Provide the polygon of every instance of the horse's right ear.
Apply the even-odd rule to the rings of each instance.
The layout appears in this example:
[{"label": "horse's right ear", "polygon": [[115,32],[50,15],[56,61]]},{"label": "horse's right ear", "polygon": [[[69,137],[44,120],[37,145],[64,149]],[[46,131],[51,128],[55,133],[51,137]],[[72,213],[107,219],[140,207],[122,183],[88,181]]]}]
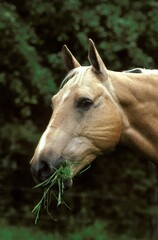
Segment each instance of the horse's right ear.
[{"label": "horse's right ear", "polygon": [[67,47],[65,44],[62,49],[62,58],[65,68],[68,72],[73,69],[81,66],[79,63]]},{"label": "horse's right ear", "polygon": [[89,40],[89,47],[88,58],[92,66],[94,71],[97,73],[101,73],[105,75],[106,77],[107,75],[107,70],[102,59],[99,54],[95,46],[94,42],[90,39]]}]

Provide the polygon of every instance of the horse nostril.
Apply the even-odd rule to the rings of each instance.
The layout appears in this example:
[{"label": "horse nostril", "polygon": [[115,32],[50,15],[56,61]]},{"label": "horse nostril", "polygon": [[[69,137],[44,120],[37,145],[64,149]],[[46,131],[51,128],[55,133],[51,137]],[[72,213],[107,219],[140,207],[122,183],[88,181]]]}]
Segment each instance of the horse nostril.
[{"label": "horse nostril", "polygon": [[60,157],[56,159],[49,158],[45,156],[41,156],[41,158],[40,158],[34,162],[31,163],[31,170],[33,177],[34,175],[35,180],[40,181],[40,182],[45,180],[51,176],[60,166],[64,160],[62,159],[64,158]]},{"label": "horse nostril", "polygon": [[40,181],[44,181],[45,180],[52,174],[52,170],[50,165],[49,162],[45,161],[41,161],[39,164],[38,174],[38,178]]}]

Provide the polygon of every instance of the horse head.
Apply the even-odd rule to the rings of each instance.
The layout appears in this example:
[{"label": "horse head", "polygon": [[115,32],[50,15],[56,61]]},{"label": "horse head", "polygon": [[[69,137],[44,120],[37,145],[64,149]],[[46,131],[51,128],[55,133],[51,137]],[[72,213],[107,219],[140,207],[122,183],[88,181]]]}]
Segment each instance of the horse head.
[{"label": "horse head", "polygon": [[62,56],[65,68],[69,72],[62,83],[59,91],[56,95],[52,97],[52,106],[53,112],[47,127],[40,140],[35,150],[34,156],[31,161],[31,167],[34,176],[41,181],[47,179],[63,162],[67,161],[72,167],[74,175],[91,162],[99,155],[112,148],[119,142],[122,126],[121,115],[118,106],[114,91],[111,85],[107,70],[92,40],[89,40],[89,49],[88,58],[91,65],[86,67],[81,66],[68,48],[64,44],[62,51]]}]

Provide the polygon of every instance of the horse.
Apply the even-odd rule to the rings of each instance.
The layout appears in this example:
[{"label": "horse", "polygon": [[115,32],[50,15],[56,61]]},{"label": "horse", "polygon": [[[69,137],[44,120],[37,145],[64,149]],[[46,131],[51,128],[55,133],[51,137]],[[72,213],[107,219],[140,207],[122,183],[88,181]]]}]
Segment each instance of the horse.
[{"label": "horse", "polygon": [[[33,176],[40,181],[47,179],[57,169],[66,161],[72,166],[74,176],[88,164],[92,162],[98,156],[103,154],[121,144],[149,157],[149,159],[158,164],[158,112],[157,108],[158,102],[158,70],[150,70],[139,68],[128,71],[119,72],[108,70],[105,65],[93,41],[89,38],[89,43],[88,58],[91,66],[81,66],[65,44],[62,49],[62,57],[65,68],[68,73],[62,83],[59,92],[52,97],[52,115],[47,127],[39,141],[31,161],[31,168]],[[72,179],[66,184],[72,186]]]}]

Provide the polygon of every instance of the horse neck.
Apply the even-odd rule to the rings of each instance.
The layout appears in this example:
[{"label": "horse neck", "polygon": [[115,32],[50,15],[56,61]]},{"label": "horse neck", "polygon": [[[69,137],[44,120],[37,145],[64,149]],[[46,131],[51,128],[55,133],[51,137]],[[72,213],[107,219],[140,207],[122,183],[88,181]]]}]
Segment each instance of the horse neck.
[{"label": "horse neck", "polygon": [[136,74],[120,72],[115,72],[109,71],[109,79],[114,89],[115,94],[118,100],[118,106],[120,110],[122,117],[122,121],[123,125],[121,138],[120,142],[130,146],[139,151],[149,156],[154,160],[158,162],[158,113],[157,109],[158,99],[158,74],[150,74],[152,73],[144,74]]},{"label": "horse neck", "polygon": [[158,89],[157,91],[158,83],[158,74],[143,74],[137,73],[139,74],[133,73],[117,72],[109,71],[109,76],[110,82],[111,82],[114,89],[115,94],[120,104],[123,108],[127,108],[136,106],[141,103],[151,102],[151,100],[156,101],[158,100]]}]

